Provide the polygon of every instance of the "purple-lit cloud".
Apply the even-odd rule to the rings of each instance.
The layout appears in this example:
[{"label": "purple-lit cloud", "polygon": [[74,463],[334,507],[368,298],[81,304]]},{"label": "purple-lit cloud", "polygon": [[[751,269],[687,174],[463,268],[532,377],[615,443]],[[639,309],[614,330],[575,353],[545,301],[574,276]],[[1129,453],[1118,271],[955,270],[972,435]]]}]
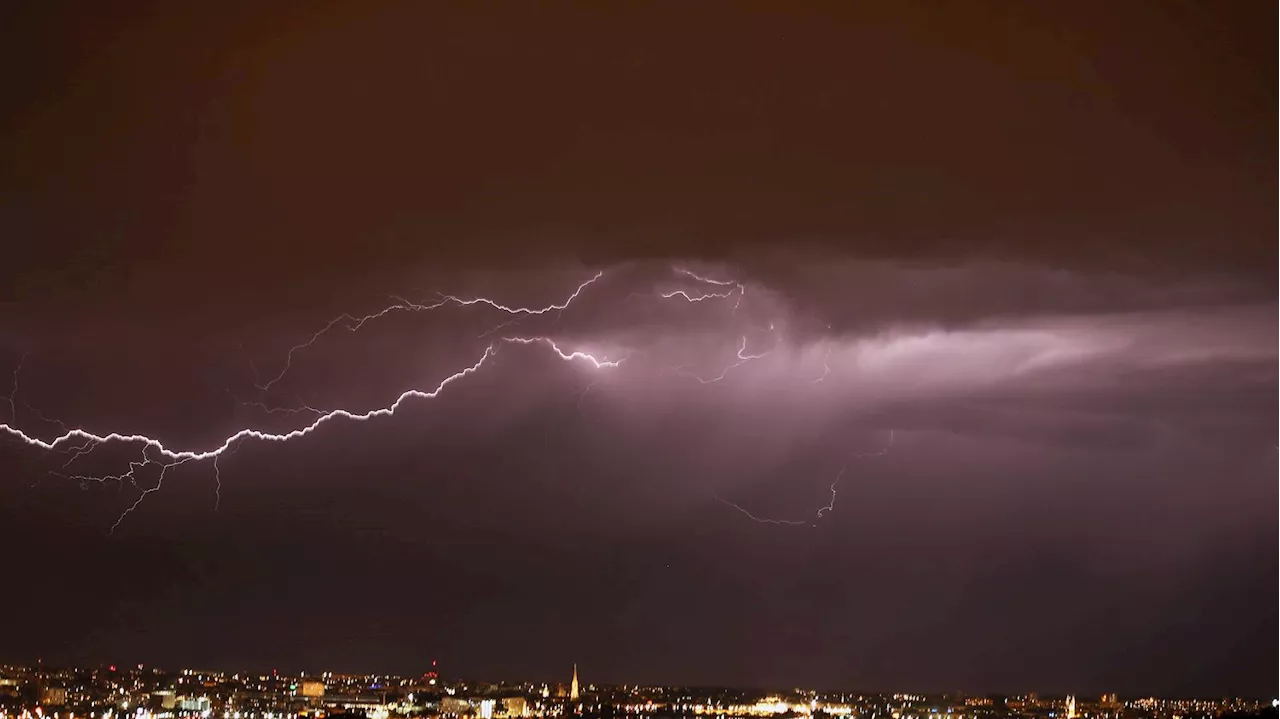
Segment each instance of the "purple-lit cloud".
[{"label": "purple-lit cloud", "polygon": [[[1008,266],[935,269],[848,266],[841,295],[830,267],[815,271],[797,286],[775,287],[740,279],[741,269],[627,266],[591,273],[556,302],[525,305],[510,299],[448,294],[426,303],[399,299],[366,315],[345,313],[288,350],[273,377],[257,384],[258,398],[240,403],[263,411],[250,425],[207,429],[203,446],[178,448],[155,432],[62,427],[56,436],[17,422],[18,367],[9,401],[14,419],[0,425],[0,432],[39,451],[72,452],[56,472],[80,481],[139,482],[142,469],[155,472],[120,521],[160,488],[167,473],[191,462],[213,462],[245,441],[286,442],[320,430],[340,434],[342,421],[390,418],[404,402],[434,399],[451,385],[481,371],[504,346],[539,346],[564,362],[582,364],[598,401],[617,401],[650,408],[708,404],[732,416],[787,415],[791,427],[842,418],[910,436],[910,427],[892,424],[900,414],[907,425],[948,424],[949,408],[1021,396],[1022,415],[949,429],[964,432],[996,431],[1003,425],[1027,427],[1026,412],[1042,406],[1034,422],[1042,438],[1076,432],[1083,423],[1130,423],[1120,434],[1135,430],[1129,419],[1080,409],[1081,397],[1113,395],[1117,385],[1239,363],[1264,365],[1276,361],[1275,307],[1241,304],[1231,292],[1145,285],[1140,282]],[[336,332],[358,346],[365,334],[412,331],[395,325],[409,315],[464,311],[477,307],[488,311],[473,318],[486,330],[454,339],[450,353],[472,354],[426,388],[405,377],[400,390],[361,406],[321,400],[311,404],[281,404],[281,386],[306,387],[305,375],[294,385],[295,366],[324,355]],[[82,470],[98,447],[114,444],[132,446],[141,454],[118,469]],[[396,365],[358,352],[349,373],[387,373],[395,383]],[[1053,409],[1065,392],[1078,402],[1073,411]],[[790,427],[778,427],[771,441],[785,448]],[[1183,393],[1186,387],[1162,386],[1157,378],[1151,392]],[[1048,280],[1055,292],[1026,294]],[[984,281],[1013,293],[1003,301]],[[814,333],[815,319],[828,320],[828,331]],[[921,322],[921,317],[952,317],[942,324]],[[977,295],[967,308],[955,305]],[[1163,422],[1200,419],[1191,415]]]}]

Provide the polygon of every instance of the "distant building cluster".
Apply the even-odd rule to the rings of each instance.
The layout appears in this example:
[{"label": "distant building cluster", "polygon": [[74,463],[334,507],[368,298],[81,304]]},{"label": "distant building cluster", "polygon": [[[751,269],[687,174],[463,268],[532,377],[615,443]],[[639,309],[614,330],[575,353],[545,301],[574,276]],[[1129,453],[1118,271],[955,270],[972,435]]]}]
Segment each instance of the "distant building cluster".
[{"label": "distant building cluster", "polygon": [[1209,719],[1252,716],[1274,709],[1272,700],[1237,698],[1205,699],[1122,698],[1110,693],[1094,698],[1071,696],[1041,697],[1033,693],[1018,696],[828,693],[796,689],[768,694],[729,689],[580,684],[576,664],[567,683],[488,683],[442,680],[433,662],[431,669],[418,677],[336,674],[243,674],[189,669],[173,672],[151,668],[104,666],[90,669],[0,666],[0,719],[526,719],[534,717],[633,717],[643,719],[710,717],[777,719]]}]

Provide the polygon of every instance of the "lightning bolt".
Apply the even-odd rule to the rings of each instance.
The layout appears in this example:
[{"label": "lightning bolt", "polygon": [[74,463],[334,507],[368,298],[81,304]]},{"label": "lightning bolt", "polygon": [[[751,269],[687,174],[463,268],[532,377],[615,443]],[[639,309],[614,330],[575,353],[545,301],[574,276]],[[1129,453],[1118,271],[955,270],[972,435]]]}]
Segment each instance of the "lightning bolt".
[{"label": "lightning bolt", "polygon": [[715,499],[738,511],[756,523],[766,524],[800,526],[811,524],[810,520],[797,520],[777,519],[760,517],[753,514],[739,505],[721,497],[718,495],[714,495]]},{"label": "lightning bolt", "polygon": [[44,423],[54,425],[64,432],[68,431],[67,425],[58,419],[47,416],[40,410],[32,405],[24,398],[20,397],[20,387],[19,380],[20,374],[30,353],[24,353],[16,364],[12,374],[12,389],[9,395],[5,398],[11,409],[11,423],[16,425],[18,421],[17,410],[17,403],[21,402],[22,406]]},{"label": "lightning bolt", "polygon": [[[184,458],[174,461],[160,464],[161,468],[155,485],[142,491],[133,504],[123,511],[109,529],[107,534],[113,534],[127,516],[137,509],[149,494],[159,491],[163,485],[163,481],[168,470],[192,460],[193,458]],[[143,463],[132,463],[130,473],[131,479],[135,464],[139,467],[152,463],[147,456],[145,447],[143,453]],[[215,466],[217,458],[215,454]]]},{"label": "lightning bolt", "polygon": [[[521,318],[562,312],[567,309],[591,286],[603,278],[605,273],[602,269],[577,286],[563,301],[540,307],[509,306],[486,297],[461,298],[455,295],[439,295],[435,301],[428,303],[417,303],[399,296],[392,296],[394,303],[376,312],[359,317],[346,313],[333,318],[305,341],[289,348],[282,369],[267,382],[255,384],[256,389],[267,392],[288,374],[296,354],[310,347],[335,328],[340,327],[350,332],[357,332],[370,322],[396,312],[427,312],[449,305],[461,307],[484,305],[512,316],[512,319],[503,322],[481,334],[478,338],[485,338],[518,322]],[[684,268],[672,268],[676,273],[702,283],[732,288],[724,292],[709,292],[697,295],[681,290],[658,294],[663,300],[679,297],[689,302],[700,302],[708,299],[738,296],[735,311],[745,293],[745,284],[731,280],[718,280],[704,276]],[[700,382],[718,381],[731,369],[746,362],[764,356],[744,356],[746,337],[738,353],[739,361],[725,369],[720,377],[710,380],[698,378]],[[310,411],[321,414],[311,408],[303,406],[295,409],[272,408],[263,403],[241,403],[259,407],[268,413]],[[250,359],[250,366],[256,378],[257,372]]]},{"label": "lightning bolt", "polygon": [[308,413],[319,416],[325,414],[326,412],[304,403],[299,399],[297,407],[272,407],[261,401],[256,401],[242,400],[229,390],[228,393],[236,403],[242,406],[256,408],[268,415],[275,415],[279,414],[292,415],[296,415],[304,413]]},{"label": "lightning bolt", "polygon": [[[820,519],[827,513],[833,511],[837,496],[837,490],[839,483],[847,469],[848,465],[844,465],[831,484],[829,489],[831,494],[829,503],[824,507],[818,509],[816,513],[816,518]],[[895,440],[896,430],[890,430],[888,441],[882,449],[874,452],[864,453],[855,456],[854,460],[885,456],[891,449]]]},{"label": "lightning bolt", "polygon": [[723,287],[732,287],[728,291],[719,293],[711,292],[697,296],[693,296],[680,290],[660,295],[666,299],[679,296],[690,302],[699,302],[713,298],[727,298],[732,296],[736,293],[738,297],[733,307],[733,312],[736,313],[745,295],[746,287],[744,283],[731,280],[726,281],[713,279],[699,274],[684,268],[673,268],[675,273],[688,277],[698,282]]},{"label": "lightning bolt", "polygon": [[[836,503],[839,483],[848,469],[847,463],[839,471],[829,486],[830,498],[828,504],[816,510],[812,520],[796,520],[769,518],[757,516],[739,505],[716,494],[714,498],[741,513],[755,522],[764,524],[798,526],[809,525],[815,526],[827,514],[833,511]],[[894,443],[896,431],[890,430],[888,441],[882,449],[876,451],[854,455],[854,460],[878,457],[888,454]]]},{"label": "lightning bolt", "polygon": [[220,506],[222,484],[221,483],[221,477],[219,461],[232,455],[240,445],[235,445],[224,454],[214,457],[212,465],[214,473],[215,485],[215,496],[214,511],[217,511]]},{"label": "lightning bolt", "polygon": [[716,376],[707,378],[691,372],[686,371],[683,367],[672,368],[677,372],[685,376],[691,377],[703,384],[709,384],[718,382],[724,379],[730,371],[747,363],[767,356],[773,350],[767,350],[759,354],[746,354],[747,340],[746,336],[742,336],[739,348],[736,354],[738,361],[729,364]]},{"label": "lightning bolt", "polygon": [[830,498],[829,502],[826,506],[819,508],[816,512],[816,519],[820,519],[828,512],[833,511],[837,496],[837,488],[840,481],[847,470],[847,464],[839,471],[829,487],[830,493]]},{"label": "lightning bolt", "polygon": [[68,426],[60,420],[48,416],[25,400],[21,399],[22,403],[25,408],[36,416],[40,420],[45,423],[55,425],[64,433],[69,431]]},{"label": "lightning bolt", "polygon": [[583,402],[584,402],[586,396],[591,390],[600,381],[600,377],[589,382],[579,395],[575,406],[578,413],[582,415]]},{"label": "lightning bolt", "polygon": [[713,285],[730,287],[731,286],[741,287],[741,283],[731,280],[724,281],[714,279],[704,276],[682,267],[673,268],[675,273],[689,277],[699,282]]},{"label": "lightning bolt", "polygon": [[17,421],[16,401],[19,391],[19,378],[22,367],[28,357],[28,353],[24,353],[20,358],[13,371],[12,376],[12,389],[6,400],[10,407],[11,413],[11,422],[16,423]]},{"label": "lightning bolt", "polygon": [[[619,359],[610,359],[579,349],[565,349],[552,336],[506,336],[491,341],[476,360],[443,378],[432,390],[410,389],[400,394],[387,406],[360,412],[344,409],[321,410],[302,403],[298,408],[271,407],[260,401],[235,400],[242,405],[256,407],[268,414],[315,415],[308,424],[282,433],[247,427],[236,430],[217,444],[207,449],[181,449],[168,447],[157,438],[139,433],[114,432],[96,433],[77,427],[73,429],[32,409],[44,421],[58,425],[62,434],[47,440],[17,427],[18,380],[26,354],[13,371],[13,389],[6,398],[11,410],[10,423],[0,424],[0,434],[31,447],[70,455],[59,471],[49,473],[86,484],[92,482],[139,483],[142,471],[158,469],[153,486],[146,487],[110,527],[112,533],[152,494],[160,490],[170,473],[185,464],[211,460],[215,483],[215,510],[221,501],[221,460],[225,459],[248,440],[281,444],[312,434],[335,420],[363,422],[394,415],[399,408],[411,400],[432,400],[452,385],[480,371],[491,360],[502,345],[541,346],[564,362],[585,364],[596,370],[619,368],[631,353]],[[553,313],[557,318],[605,275],[600,271],[581,283],[564,300],[541,307],[511,306],[489,298],[440,295],[432,302],[420,303],[393,296],[394,303],[376,312],[361,316],[345,313],[329,321],[307,339],[287,350],[281,370],[266,382],[260,382],[257,368],[249,361],[257,389],[266,393],[286,376],[298,354],[311,347],[338,327],[354,333],[376,320],[397,312],[424,312],[448,306],[462,307],[484,305],[512,317],[485,334],[492,334],[525,318]],[[96,475],[73,473],[71,468],[99,448],[108,445],[135,446],[138,450],[137,459],[128,462],[125,471],[115,474]],[[729,290],[696,294],[684,291],[657,294],[663,299],[679,298],[692,303],[737,295],[739,304],[746,291],[743,282],[714,279],[680,268],[676,272],[698,282]],[[747,354],[747,338],[743,335],[734,361],[713,379],[698,378],[703,384],[720,381],[733,369],[768,355],[771,349],[757,354]],[[757,518],[739,506],[738,510],[758,521],[784,524],[792,522]],[[590,383],[582,396],[598,381],[599,377]]]},{"label": "lightning bolt", "polygon": [[665,299],[670,299],[676,297],[680,297],[689,302],[699,302],[716,298],[727,298],[733,295],[736,290],[723,293],[716,293],[712,292],[699,295],[692,295],[684,290],[675,290],[667,293],[660,293],[660,296]]},{"label": "lightning bolt", "polygon": [[[288,350],[283,367],[279,373],[264,383],[255,385],[259,390],[268,391],[286,375],[291,368],[294,355],[298,352],[310,347],[331,330],[336,327],[341,326],[349,331],[354,332],[362,328],[366,323],[397,311],[420,310],[425,308],[421,306],[415,306],[403,303],[398,303],[389,306],[378,312],[360,317],[345,313],[331,320],[320,330],[315,333],[305,342],[295,345]],[[445,304],[441,302],[434,307]]]},{"label": "lightning bolt", "polygon": [[503,337],[503,342],[525,345],[540,344],[547,346],[561,359],[566,361],[581,360],[588,362],[598,369],[605,368],[615,368],[621,365],[623,360],[612,361],[599,359],[588,353],[579,351],[565,352],[550,337]]},{"label": "lightning bolt", "polygon": [[[396,302],[376,312],[359,317],[346,313],[332,319],[305,341],[290,348],[287,353],[284,364],[279,373],[265,383],[255,385],[260,391],[268,391],[289,372],[295,354],[310,347],[336,327],[341,327],[351,332],[359,331],[368,323],[395,312],[422,312],[434,310],[449,305],[464,307],[476,305],[486,305],[510,315],[522,316],[532,316],[564,311],[590,286],[600,280],[605,273],[599,270],[594,276],[580,284],[563,302],[550,304],[542,308],[512,307],[485,297],[462,298],[452,295],[441,295],[437,301],[425,304],[413,302],[398,296],[391,297]],[[505,323],[490,332],[509,324]]]},{"label": "lightning bolt", "polygon": [[[160,489],[169,470],[191,461],[214,460],[230,451],[237,442],[250,439],[267,442],[284,443],[313,433],[329,423],[341,419],[363,422],[392,415],[407,402],[414,399],[435,399],[449,386],[477,372],[495,355],[499,342],[489,345],[474,363],[444,378],[434,389],[427,391],[413,389],[404,392],[389,406],[360,413],[339,409],[326,412],[304,427],[281,433],[272,433],[249,428],[241,429],[228,436],[215,448],[203,450],[172,450],[158,440],[147,435],[118,433],[96,434],[80,429],[73,429],[50,441],[39,439],[9,424],[0,424],[0,432],[30,446],[46,450],[56,450],[80,440],[85,442],[65,465],[63,469],[98,446],[113,443],[141,445],[141,460],[129,463],[128,471],[118,475],[97,476],[70,475],[71,480],[104,482],[128,480],[136,484],[138,471],[152,465],[159,465],[160,472],[156,485],[143,491],[134,503],[121,514],[109,531],[114,532],[128,515],[137,509],[150,494]],[[621,362],[601,359],[585,352],[563,350],[552,339],[544,337],[524,338],[503,338],[502,343],[545,345],[564,361],[585,361],[597,368],[617,367]]]},{"label": "lightning bolt", "polygon": [[825,352],[824,356],[823,367],[824,370],[822,375],[815,379],[811,380],[811,384],[817,384],[822,382],[831,374],[831,368],[829,362],[832,350],[829,346]]}]

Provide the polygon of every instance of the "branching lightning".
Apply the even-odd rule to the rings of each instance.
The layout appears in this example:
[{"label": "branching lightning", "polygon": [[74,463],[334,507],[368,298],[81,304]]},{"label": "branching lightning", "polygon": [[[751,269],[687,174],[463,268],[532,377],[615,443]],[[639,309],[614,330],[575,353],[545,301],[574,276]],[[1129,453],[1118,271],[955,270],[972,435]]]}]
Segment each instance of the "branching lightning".
[{"label": "branching lightning", "polygon": [[749,362],[766,357],[773,350],[767,350],[758,354],[746,354],[747,340],[746,336],[742,336],[738,350],[736,354],[737,361],[726,365],[716,376],[706,377],[688,371],[683,367],[672,368],[677,372],[685,376],[691,377],[703,384],[715,383],[724,379],[730,371]]},{"label": "branching lightning", "polygon": [[[246,427],[233,433],[214,448],[201,450],[170,449],[157,439],[143,434],[115,432],[100,434],[80,429],[69,429],[59,423],[63,434],[51,440],[44,440],[17,427],[17,404],[20,372],[27,355],[22,356],[13,373],[13,387],[6,400],[10,406],[10,423],[0,424],[0,432],[27,445],[49,451],[70,452],[71,456],[61,467],[67,473],[52,473],[85,484],[89,482],[128,482],[137,485],[140,470],[154,466],[159,468],[155,485],[145,489],[111,526],[111,533],[151,494],[160,490],[169,471],[188,462],[212,460],[215,480],[215,507],[220,503],[221,485],[220,459],[234,451],[241,441],[250,439],[282,443],[308,435],[334,419],[365,421],[394,414],[398,408],[410,399],[434,399],[450,385],[476,372],[493,357],[501,344],[538,345],[547,347],[564,362],[585,362],[596,369],[615,368],[623,361],[600,358],[588,352],[562,349],[553,338],[542,336],[526,337],[512,336],[490,343],[476,361],[446,377],[431,391],[413,389],[403,392],[388,406],[360,413],[342,409],[323,411],[304,404],[297,409],[270,407],[262,402],[237,401],[244,405],[257,407],[269,414],[307,412],[317,416],[309,425],[279,434]],[[288,373],[296,353],[313,345],[334,327],[357,331],[372,321],[397,311],[425,311],[450,305],[463,306],[482,304],[511,315],[540,315],[565,310],[590,286],[604,275],[598,271],[594,276],[580,284],[564,301],[537,308],[510,306],[485,297],[463,298],[447,294],[432,304],[413,303],[396,297],[396,303],[377,312],[360,317],[345,313],[330,321],[306,341],[290,348],[282,370],[267,382],[255,385],[261,390],[268,390]],[[106,444],[137,445],[140,449],[139,459],[128,462],[127,470],[118,474],[96,475],[70,473],[72,465]]]},{"label": "branching lightning", "polygon": [[[122,474],[104,476],[70,475],[71,479],[83,481],[136,481],[138,471],[153,464],[161,467],[157,485],[144,491],[135,503],[125,510],[112,527],[112,531],[150,494],[159,489],[168,470],[191,461],[215,459],[226,453],[239,441],[249,439],[282,443],[308,435],[335,419],[364,421],[392,415],[409,399],[434,399],[450,385],[476,372],[496,354],[498,342],[488,346],[474,363],[448,376],[430,391],[406,390],[389,406],[357,414],[344,409],[329,411],[302,428],[282,433],[272,433],[248,428],[239,430],[226,438],[215,448],[204,450],[176,450],[168,448],[158,440],[145,435],[115,433],[97,434],[78,429],[72,430],[50,441],[42,440],[8,424],[0,425],[0,431],[31,446],[47,450],[56,450],[77,440],[86,440],[86,444],[64,465],[64,469],[77,459],[89,453],[97,446],[109,443],[135,444],[141,446],[141,459],[130,463],[128,471]],[[583,352],[566,353],[547,338],[504,338],[503,342],[526,344],[540,343],[548,346],[565,361],[584,360],[598,367],[617,366],[617,362],[602,360]]]},{"label": "branching lightning", "polygon": [[19,378],[22,367],[28,357],[28,353],[24,353],[20,358],[15,367],[12,374],[12,389],[6,400],[10,407],[11,422],[17,423],[17,416],[16,401],[19,390]]},{"label": "branching lightning", "polygon": [[829,488],[831,495],[828,504],[816,510],[816,519],[821,519],[825,513],[833,511],[837,496],[837,488],[840,481],[847,470],[847,465],[844,465],[833,480]]},{"label": "branching lightning", "polygon": [[822,382],[830,375],[831,371],[830,363],[829,362],[832,350],[829,346],[824,353],[823,366],[823,371],[822,375],[810,381],[813,384],[817,384]]},{"label": "branching lightning", "polygon": [[583,404],[587,394],[592,390],[601,379],[597,378],[588,383],[579,394],[575,405],[576,409],[580,415],[582,414]]},{"label": "branching lightning", "polygon": [[[834,510],[836,502],[839,484],[848,468],[847,463],[839,471],[829,486],[830,498],[828,504],[815,510],[814,519],[802,520],[796,520],[769,518],[757,516],[741,506],[718,495],[714,495],[715,499],[729,506],[757,523],[766,524],[798,526],[809,525],[815,526],[824,516]],[[888,454],[893,445],[896,432],[890,429],[888,440],[884,447],[877,451],[859,454],[853,457],[854,460],[878,457]]]},{"label": "branching lightning", "polygon": [[64,433],[70,430],[67,425],[60,420],[48,416],[25,400],[21,399],[22,403],[25,408],[43,422],[57,426]]},{"label": "branching lightning", "polygon": [[228,389],[228,393],[240,406],[256,408],[268,415],[294,415],[307,413],[318,416],[325,414],[326,410],[321,410],[304,403],[299,400],[297,407],[272,407],[261,401],[252,401],[240,399],[233,394]]},{"label": "branching lightning", "polygon": [[519,344],[523,345],[540,344],[547,346],[564,361],[582,360],[588,362],[596,368],[617,368],[624,360],[614,360],[614,361],[599,359],[588,353],[580,351],[565,352],[550,337],[503,337],[502,342]]},{"label": "branching lightning", "polygon": [[[745,283],[732,280],[716,280],[699,274],[684,268],[673,268],[676,273],[690,278],[698,282],[723,287],[732,287],[729,291],[721,293],[707,293],[696,298],[680,292],[689,301],[700,301],[710,298],[726,298],[732,296],[736,291],[737,299],[733,307],[734,314],[738,310],[745,295],[746,287]],[[663,294],[663,298],[668,298],[678,293]]]},{"label": "branching lightning", "polygon": [[24,365],[30,354],[25,352],[16,364],[12,376],[12,388],[10,393],[5,399],[10,407],[11,423],[16,425],[18,421],[17,405],[20,401],[23,407],[41,421],[47,424],[56,425],[64,433],[69,431],[67,425],[58,419],[47,416],[40,410],[32,405],[24,398],[20,396],[20,375]]},{"label": "branching lightning", "polygon": [[723,498],[718,495],[714,495],[717,500],[736,510],[750,519],[755,522],[763,524],[802,526],[812,524],[811,520],[798,520],[778,519],[759,517],[737,504]]},{"label": "branching lightning", "polygon": [[[118,517],[110,529],[111,533],[153,493],[159,491],[170,472],[185,464],[211,460],[215,487],[215,511],[221,502],[221,462],[249,440],[280,444],[304,437],[337,420],[363,422],[392,415],[409,400],[433,400],[447,388],[480,371],[504,345],[540,346],[564,362],[584,364],[594,370],[617,369],[631,354],[609,359],[578,348],[564,348],[553,336],[505,334],[491,340],[475,360],[441,379],[432,390],[407,389],[385,406],[361,412],[343,408],[321,409],[299,402],[298,407],[272,407],[265,402],[232,398],[243,406],[256,408],[268,415],[310,415],[308,424],[285,431],[268,431],[252,427],[239,428],[208,449],[173,449],[154,437],[139,433],[118,432],[96,433],[77,427],[73,429],[30,408],[33,414],[48,423],[57,425],[62,433],[50,440],[18,427],[19,376],[26,354],[13,370],[13,389],[5,399],[10,406],[10,422],[0,425],[0,433],[31,447],[68,455],[59,472],[49,472],[86,485],[90,482],[139,485],[143,471],[155,478]],[[540,307],[511,306],[487,297],[440,295],[428,302],[416,302],[392,296],[393,303],[375,312],[361,316],[345,313],[331,320],[304,341],[289,348],[279,372],[263,383],[251,360],[255,387],[266,394],[289,373],[296,358],[336,328],[357,332],[374,321],[399,312],[424,312],[443,308],[484,305],[510,317],[480,336],[489,337],[527,317],[552,314],[557,318],[604,276],[603,270],[578,285],[564,300]],[[746,284],[733,280],[717,280],[680,267],[674,273],[716,289],[708,291],[679,290],[655,293],[662,299],[681,299],[689,303],[735,298],[734,311],[743,302]],[[89,474],[76,471],[76,467],[98,448],[109,445],[133,446],[139,453],[117,474]],[[748,338],[743,334],[733,361],[713,377],[704,377],[676,368],[680,373],[696,378],[702,385],[721,381],[734,369],[769,355],[772,349],[748,354]],[[817,520],[782,520],[759,517],[731,502],[720,499],[754,521],[762,523],[800,525]],[[831,501],[815,513],[818,520],[833,509],[842,470],[831,486]],[[601,378],[595,377],[577,400],[580,411],[583,397]],[[831,371],[824,359],[824,374],[814,382],[822,381]]]},{"label": "branching lightning", "polygon": [[[560,303],[553,303],[542,308],[512,307],[485,297],[477,297],[465,299],[452,295],[440,295],[436,301],[429,303],[416,303],[400,297],[392,297],[395,303],[379,311],[359,317],[345,313],[331,320],[307,340],[290,348],[287,352],[284,365],[278,374],[265,383],[256,385],[259,390],[268,391],[289,372],[295,353],[310,347],[336,326],[352,332],[360,330],[369,322],[399,311],[420,312],[434,310],[450,304],[463,307],[481,304],[486,305],[510,315],[539,315],[566,310],[580,296],[585,289],[603,277],[603,271],[599,271],[591,278],[581,283],[567,299]],[[507,323],[489,332],[495,331]]]},{"label": "branching lightning", "polygon": [[[307,424],[284,431],[271,431],[245,425],[204,449],[174,449],[153,436],[124,431],[97,433],[46,416],[28,403],[18,384],[29,354],[23,354],[14,368],[12,390],[0,397],[9,405],[9,422],[0,424],[0,435],[33,448],[59,453],[60,471],[49,473],[87,486],[91,482],[140,485],[141,491],[109,528],[113,533],[180,465],[210,461],[214,482],[214,510],[221,504],[221,463],[250,440],[281,444],[307,436],[336,420],[364,422],[392,416],[410,400],[438,398],[444,390],[480,372],[505,344],[537,348],[565,362],[595,370],[615,370],[643,348],[606,358],[592,347],[578,348],[547,334],[517,333],[516,325],[535,325],[531,317],[550,316],[557,320],[578,302],[590,302],[594,287],[606,274],[598,270],[560,301],[537,307],[511,306],[487,297],[465,297],[441,293],[422,303],[394,295],[387,306],[366,315],[345,312],[324,324],[302,342],[290,346],[277,373],[264,382],[250,358],[254,387],[263,393],[256,401],[232,396],[240,406],[256,408],[267,416],[289,416]],[[479,336],[486,344],[475,343],[478,357],[444,377],[431,389],[404,389],[387,405],[362,411],[350,408],[317,408],[297,400],[297,407],[275,407],[267,402],[280,394],[280,384],[293,368],[295,360],[339,328],[353,334],[388,316],[476,306],[488,307],[503,320]],[[746,284],[734,279],[716,279],[679,267],[672,267],[682,289],[662,290],[649,289],[642,297],[672,300],[681,306],[721,299],[738,311],[746,295]],[[852,461],[886,456],[895,442],[895,431],[889,431],[887,444],[874,452],[852,455],[828,485],[829,500],[806,519],[766,518],[717,495],[715,499],[759,524],[789,526],[816,526],[836,510],[838,492]],[[714,375],[700,375],[685,366],[667,367],[704,385],[720,383],[735,370],[785,347],[782,332],[767,325],[775,343],[771,347],[748,353],[749,337],[743,334],[731,359],[725,346],[718,347],[726,364]],[[94,452],[109,445],[122,445],[126,454],[110,463],[108,474],[84,471],[92,454],[96,465],[106,461]],[[816,386],[832,375],[832,346],[827,344],[822,361],[822,374],[807,380]],[[576,400],[579,413],[587,393],[607,375],[593,375]],[[39,431],[18,428],[33,416],[47,425]],[[48,439],[49,426],[58,426],[60,435]],[[19,418],[19,406],[27,409]]]},{"label": "branching lightning", "polygon": [[220,506],[222,485],[221,482],[221,473],[219,461],[231,456],[240,445],[234,445],[224,454],[214,457],[213,462],[213,467],[215,483],[215,494],[214,511],[217,511]]},{"label": "branching lightning", "polygon": [[[836,476],[830,486],[830,501],[826,506],[818,509],[816,513],[816,518],[820,519],[827,513],[833,511],[837,496],[837,490],[839,483],[847,469],[848,465],[845,465]],[[890,430],[888,440],[884,447],[878,451],[859,454],[853,458],[854,460],[886,456],[891,449],[894,443],[896,434],[896,430]]]},{"label": "branching lightning", "polygon": [[675,273],[689,277],[701,283],[727,287],[731,287],[735,286],[741,288],[742,284],[733,280],[717,280],[704,276],[698,274],[685,268],[673,268]]},{"label": "branching lightning", "polygon": [[682,298],[689,302],[699,302],[711,299],[722,299],[732,296],[736,290],[722,293],[717,293],[711,292],[698,295],[692,295],[684,290],[674,290],[674,291],[663,293],[660,296],[665,299],[670,299],[676,297]]}]

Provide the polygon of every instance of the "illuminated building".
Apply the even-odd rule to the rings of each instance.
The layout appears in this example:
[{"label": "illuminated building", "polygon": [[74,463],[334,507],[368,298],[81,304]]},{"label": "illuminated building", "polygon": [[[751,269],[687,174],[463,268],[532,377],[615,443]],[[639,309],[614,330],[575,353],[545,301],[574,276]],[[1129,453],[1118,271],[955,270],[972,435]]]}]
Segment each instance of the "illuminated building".
[{"label": "illuminated building", "polygon": [[529,713],[528,700],[523,697],[510,697],[503,700],[503,712],[505,716],[514,718],[521,717],[527,717]]},{"label": "illuminated building", "polygon": [[174,709],[177,704],[177,698],[174,692],[170,690],[156,691],[151,693],[154,700],[158,700],[162,709]]},{"label": "illuminated building", "polygon": [[1066,703],[1066,719],[1076,719],[1077,715],[1076,710],[1076,700],[1074,696],[1068,696]]},{"label": "illuminated building", "polygon": [[178,707],[184,711],[202,713],[209,711],[211,708],[211,702],[208,697],[203,696],[199,697],[182,697],[178,702]]},{"label": "illuminated building", "polygon": [[471,702],[465,698],[453,696],[446,696],[441,699],[440,708],[441,714],[452,717],[470,716],[473,712]]},{"label": "illuminated building", "polygon": [[316,681],[304,681],[300,687],[300,694],[305,697],[323,697],[325,693],[325,683]]},{"label": "illuminated building", "polygon": [[579,685],[577,672],[575,663],[573,667],[573,673],[570,688],[570,701],[577,701],[579,698]]}]

